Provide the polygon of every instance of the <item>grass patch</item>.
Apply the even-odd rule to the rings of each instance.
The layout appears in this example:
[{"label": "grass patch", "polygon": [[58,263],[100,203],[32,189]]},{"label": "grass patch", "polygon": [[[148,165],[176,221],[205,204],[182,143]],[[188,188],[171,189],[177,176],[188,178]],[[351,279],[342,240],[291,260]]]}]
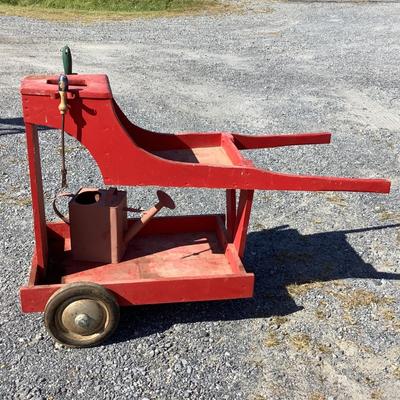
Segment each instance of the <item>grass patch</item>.
[{"label": "grass patch", "polygon": [[332,349],[326,345],[321,343],[317,345],[317,349],[320,350],[318,351],[324,354],[330,354],[332,353]]},{"label": "grass patch", "polygon": [[305,350],[309,348],[311,340],[310,336],[306,334],[300,334],[298,335],[292,336],[290,339],[290,341],[294,347],[298,350]]},{"label": "grass patch", "polygon": [[400,214],[399,212],[395,212],[384,210],[383,210],[378,213],[379,215],[380,220],[383,222],[389,221],[400,222]]},{"label": "grass patch", "polygon": [[397,317],[395,312],[393,310],[389,309],[385,309],[382,313],[384,320],[389,322],[395,331],[400,331],[400,321]]},{"label": "grass patch", "polygon": [[18,197],[12,196],[7,193],[0,193],[0,202],[8,203],[9,204],[18,206],[23,207],[31,205],[31,198],[29,197]]},{"label": "grass patch", "polygon": [[319,282],[310,282],[308,283],[300,284],[294,283],[287,286],[287,289],[290,295],[295,296],[300,296],[305,294],[311,290],[316,289],[323,288],[326,284],[327,283]]},{"label": "grass patch", "polygon": [[343,313],[343,320],[349,325],[350,325],[354,326],[358,324],[358,323],[357,319],[353,316],[349,310],[344,310]]},{"label": "grass patch", "polygon": [[271,324],[276,326],[280,326],[287,322],[288,322],[289,319],[287,317],[283,316],[273,316],[272,318],[271,316],[270,322]]},{"label": "grass patch", "polygon": [[330,195],[326,197],[327,201],[331,203],[332,204],[342,207],[346,207],[347,205],[346,201],[340,195],[334,194],[335,195]]},{"label": "grass patch", "polygon": [[371,399],[374,400],[381,400],[382,398],[382,392],[378,390],[371,392]]},{"label": "grass patch", "polygon": [[109,0],[0,0],[1,3],[16,6],[33,6],[45,8],[96,11],[100,10],[105,11],[130,12],[158,11],[173,10],[180,10],[200,6],[210,2],[211,1],[195,0],[115,0],[117,1]]},{"label": "grass patch", "polygon": [[363,307],[367,307],[373,304],[378,305],[386,305],[394,303],[394,298],[387,296],[379,296],[372,292],[362,289],[356,289],[356,290],[349,292],[332,293],[337,299],[341,301],[342,305],[345,309],[353,309]]},{"label": "grass patch", "polygon": [[389,309],[385,309],[382,314],[383,314],[383,318],[387,321],[391,321],[391,322],[396,320],[396,316],[394,311]]},{"label": "grass patch", "polygon": [[277,333],[271,332],[265,340],[264,343],[266,346],[270,348],[278,346],[280,343],[280,342],[276,334]]},{"label": "grass patch", "polygon": [[327,312],[326,307],[327,309],[327,303],[324,301],[320,301],[315,311],[315,315],[317,319],[321,320],[325,320],[327,317]]},{"label": "grass patch", "polygon": [[319,393],[314,393],[314,395],[313,393],[309,399],[310,400],[325,400],[326,398],[323,394]]},{"label": "grass patch", "polygon": [[[82,147],[78,145],[72,146],[65,145],[65,146],[64,150],[65,154],[70,154],[76,151]],[[58,146],[58,150],[60,157],[62,153],[62,149],[61,146]]]},{"label": "grass patch", "polygon": [[234,8],[226,5],[222,5],[216,0],[121,0],[117,1],[107,0],[91,0],[87,1],[81,0],[0,0],[0,15],[14,15],[33,18],[52,20],[63,20],[74,19],[79,21],[88,22],[99,20],[119,20],[143,17],[156,17],[173,16],[185,14],[193,15],[205,12],[210,13],[218,13],[226,11]]}]

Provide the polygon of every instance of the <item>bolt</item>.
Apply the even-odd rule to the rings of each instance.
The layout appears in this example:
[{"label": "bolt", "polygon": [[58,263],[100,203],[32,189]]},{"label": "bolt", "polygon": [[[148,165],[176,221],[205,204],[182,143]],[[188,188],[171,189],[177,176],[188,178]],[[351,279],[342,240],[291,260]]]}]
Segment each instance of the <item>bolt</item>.
[{"label": "bolt", "polygon": [[81,328],[86,329],[89,327],[90,323],[90,318],[87,314],[81,313],[83,314],[78,314],[75,318],[74,323]]}]

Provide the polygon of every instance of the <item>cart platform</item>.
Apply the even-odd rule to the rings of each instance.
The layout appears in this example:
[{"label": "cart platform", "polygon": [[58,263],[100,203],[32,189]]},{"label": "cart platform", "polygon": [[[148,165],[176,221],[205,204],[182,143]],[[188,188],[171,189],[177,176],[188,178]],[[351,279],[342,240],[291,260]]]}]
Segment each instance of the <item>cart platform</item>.
[{"label": "cart platform", "polygon": [[21,288],[21,300],[23,312],[43,311],[50,296],[64,284],[84,281],[98,283],[110,290],[115,296],[120,305],[132,305],[244,298],[253,296],[254,276],[246,271],[234,246],[228,242],[225,228],[224,215],[197,215],[195,216],[161,217],[155,218],[143,229],[135,240],[131,242],[122,261],[115,264],[105,264],[73,260],[71,254],[69,228],[65,223],[48,223],[49,261],[47,276],[43,278],[35,267],[36,261],[34,257],[30,280],[27,286]]}]

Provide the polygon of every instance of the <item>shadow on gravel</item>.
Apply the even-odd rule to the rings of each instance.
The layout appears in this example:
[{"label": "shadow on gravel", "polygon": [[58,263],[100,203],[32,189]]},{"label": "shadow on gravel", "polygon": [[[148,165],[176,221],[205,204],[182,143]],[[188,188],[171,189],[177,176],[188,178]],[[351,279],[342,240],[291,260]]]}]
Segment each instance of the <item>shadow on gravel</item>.
[{"label": "shadow on gravel", "polygon": [[19,117],[15,118],[0,118],[0,136],[7,135],[24,133],[25,132],[24,121],[22,117]]},{"label": "shadow on gravel", "polygon": [[369,228],[304,235],[286,225],[267,230],[249,233],[244,263],[248,269],[256,274],[255,293],[252,299],[211,302],[173,304],[122,308],[120,327],[111,339],[113,343],[163,332],[176,323],[188,323],[204,321],[237,320],[251,318],[262,318],[287,315],[303,309],[297,305],[287,290],[288,285],[353,278],[400,280],[400,274],[379,272],[371,265],[364,262],[360,256],[349,244],[346,239],[347,234],[400,227],[400,223]]},{"label": "shadow on gravel", "polygon": [[[15,134],[21,134],[25,132],[25,128],[24,121],[22,117],[17,117],[13,118],[0,118],[0,136],[10,135]],[[41,127],[38,127],[39,130],[47,130],[51,128]]]}]

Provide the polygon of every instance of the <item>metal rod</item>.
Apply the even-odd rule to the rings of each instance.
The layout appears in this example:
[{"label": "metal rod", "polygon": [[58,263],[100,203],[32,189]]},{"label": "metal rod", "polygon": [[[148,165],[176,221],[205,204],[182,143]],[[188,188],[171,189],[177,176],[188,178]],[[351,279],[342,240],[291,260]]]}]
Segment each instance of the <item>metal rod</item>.
[{"label": "metal rod", "polygon": [[67,173],[65,159],[65,136],[64,131],[65,119],[65,115],[68,109],[67,102],[68,80],[67,75],[60,75],[59,80],[59,88],[60,100],[59,109],[61,116],[61,187],[66,189],[67,185]]},{"label": "metal rod", "polygon": [[61,187],[65,189],[68,185],[67,184],[67,173],[65,159],[65,137],[64,130],[65,114],[62,114],[62,118],[61,137]]}]

